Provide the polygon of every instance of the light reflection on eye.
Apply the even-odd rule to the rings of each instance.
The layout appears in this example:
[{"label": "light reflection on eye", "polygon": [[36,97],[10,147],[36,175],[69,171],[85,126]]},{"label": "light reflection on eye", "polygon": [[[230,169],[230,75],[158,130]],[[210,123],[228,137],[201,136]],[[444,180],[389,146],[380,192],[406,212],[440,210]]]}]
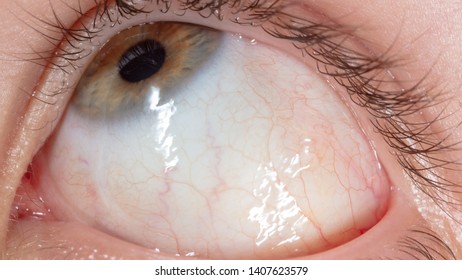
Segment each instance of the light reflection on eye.
[{"label": "light reflection on eye", "polygon": [[[58,220],[81,222],[131,242],[172,255],[214,258],[282,258],[313,254],[338,246],[359,236],[375,225],[386,212],[389,183],[372,148],[349,112],[332,91],[304,65],[292,57],[270,47],[198,26],[166,22],[139,26],[120,33],[109,42],[95,58],[81,79],[71,104],[56,132],[34,160],[34,171],[40,175],[33,179]],[[159,70],[138,81],[127,82],[120,74],[120,59],[124,57],[138,58],[150,51],[146,48],[131,55],[126,53],[147,40],[154,40],[164,46],[166,56]],[[160,104],[149,104],[153,100],[158,100]]]}]

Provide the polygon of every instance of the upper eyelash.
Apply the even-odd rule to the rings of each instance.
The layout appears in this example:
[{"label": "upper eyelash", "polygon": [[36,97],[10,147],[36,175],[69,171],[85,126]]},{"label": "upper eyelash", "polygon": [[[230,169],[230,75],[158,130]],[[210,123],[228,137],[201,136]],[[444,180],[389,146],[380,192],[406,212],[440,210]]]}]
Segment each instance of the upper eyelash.
[{"label": "upper eyelash", "polygon": [[[451,143],[449,136],[442,139],[429,139],[428,135],[434,134],[433,125],[439,121],[441,116],[429,121],[416,124],[407,120],[408,117],[438,103],[449,102],[443,94],[433,94],[436,98],[429,98],[429,90],[424,94],[419,93],[424,87],[425,76],[409,88],[397,91],[382,91],[381,85],[390,81],[384,79],[383,74],[397,66],[398,59],[386,52],[380,55],[364,54],[343,46],[341,42],[350,36],[351,30],[333,23],[320,24],[284,13],[285,6],[278,0],[179,0],[180,9],[197,11],[203,17],[215,16],[219,19],[223,19],[222,8],[227,7],[234,15],[244,11],[245,16],[240,16],[230,20],[238,24],[257,26],[273,37],[290,41],[305,56],[309,56],[316,61],[319,72],[331,77],[344,87],[354,103],[366,109],[375,119],[372,123],[393,150],[398,161],[408,175],[424,193],[428,195],[437,205],[447,213],[452,203],[459,205],[453,194],[458,192],[460,185],[440,176],[438,171],[457,167],[461,164],[441,158],[441,153],[453,150],[459,142]],[[31,26],[55,46],[54,51],[34,52],[35,57],[21,59],[37,63],[49,68],[65,70],[68,65],[74,68],[80,67],[77,63],[80,58],[91,54],[75,46],[69,50],[62,48],[62,41],[71,46],[76,42],[92,41],[101,31],[95,28],[97,20],[105,17],[114,25],[120,22],[121,18],[129,18],[138,14],[151,12],[132,5],[130,0],[95,0],[94,18],[90,18],[81,8],[72,8],[79,18],[89,18],[90,25],[82,24],[79,28],[65,26],[55,12],[53,21],[44,20],[32,15],[37,20],[47,26],[48,31],[53,30],[56,37],[48,35]],[[145,0],[145,2],[154,2],[161,7],[160,11],[165,13],[169,11],[173,0]],[[63,58],[67,65],[54,64],[57,57]],[[117,13],[112,13],[111,5],[115,6]],[[64,90],[60,89],[56,92],[47,95],[58,94]]]}]

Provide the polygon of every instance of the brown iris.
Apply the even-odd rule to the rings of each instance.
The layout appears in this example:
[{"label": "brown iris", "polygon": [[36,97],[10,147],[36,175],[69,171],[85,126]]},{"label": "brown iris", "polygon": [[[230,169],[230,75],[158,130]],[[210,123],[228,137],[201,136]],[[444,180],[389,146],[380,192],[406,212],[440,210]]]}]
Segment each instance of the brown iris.
[{"label": "brown iris", "polygon": [[174,91],[174,87],[185,81],[192,74],[207,60],[218,45],[220,33],[209,28],[188,24],[168,22],[161,22],[133,27],[118,34],[105,44],[85,71],[74,93],[73,104],[82,114],[92,117],[113,116],[132,110],[143,110],[143,106],[152,87],[158,88],[161,93],[161,100]]}]

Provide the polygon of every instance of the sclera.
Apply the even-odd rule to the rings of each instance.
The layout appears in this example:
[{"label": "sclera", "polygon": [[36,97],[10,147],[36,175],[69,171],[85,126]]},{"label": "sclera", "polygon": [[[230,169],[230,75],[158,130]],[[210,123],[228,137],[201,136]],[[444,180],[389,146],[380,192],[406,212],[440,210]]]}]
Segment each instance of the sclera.
[{"label": "sclera", "polygon": [[352,116],[335,94],[307,66],[290,56],[263,44],[250,44],[228,34],[216,54],[208,60],[186,84],[179,85],[172,101],[121,120],[89,120],[70,107],[56,133],[40,153],[35,161],[40,178],[39,184],[59,219],[82,222],[132,242],[172,255],[214,258],[282,258],[311,254],[335,247],[357,237],[375,225],[385,213],[388,201],[389,183],[372,148]]}]

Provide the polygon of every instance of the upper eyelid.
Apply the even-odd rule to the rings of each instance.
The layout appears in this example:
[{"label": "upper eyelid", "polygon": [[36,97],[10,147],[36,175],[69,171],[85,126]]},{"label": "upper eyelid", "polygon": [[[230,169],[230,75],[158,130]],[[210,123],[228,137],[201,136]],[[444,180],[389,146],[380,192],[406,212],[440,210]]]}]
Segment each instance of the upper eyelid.
[{"label": "upper eyelid", "polygon": [[[425,81],[420,81],[414,86],[395,92],[383,91],[379,86],[381,81],[375,81],[378,85],[371,84],[371,79],[393,68],[397,59],[390,57],[388,53],[379,56],[375,56],[344,47],[339,44],[343,36],[352,36],[344,31],[351,30],[333,23],[320,24],[288,14],[284,10],[284,6],[273,6],[265,13],[261,13],[265,9],[259,9],[260,13],[251,20],[271,35],[290,41],[306,55],[310,56],[317,61],[320,72],[333,78],[344,87],[356,103],[365,108],[379,120],[374,125],[393,148],[403,167],[425,192],[433,199],[440,202],[440,206],[444,208],[448,207],[448,202],[439,200],[438,195],[441,189],[437,182],[433,181],[423,173],[438,167],[432,166],[422,169],[415,165],[415,161],[407,163],[406,158],[424,158],[431,162],[425,149],[418,150],[401,140],[404,136],[414,142],[432,146],[434,151],[441,152],[450,148],[445,143],[436,141],[429,143],[425,136],[432,126],[428,125],[428,129],[415,132],[410,130],[411,125],[407,119],[408,114],[413,113],[406,109],[413,108],[415,112],[425,107],[433,106],[433,103],[422,97],[419,92],[419,85]],[[75,29],[65,27],[55,13],[55,22],[46,22],[50,28],[55,28],[68,43],[91,38],[83,36],[88,33],[91,28]],[[48,58],[37,56],[38,61],[42,59],[50,67],[53,57]],[[234,3],[243,3],[237,0],[219,2],[233,7]],[[215,15],[216,6],[210,7],[205,6],[204,10],[210,9],[210,17]],[[102,0],[102,8],[108,7],[111,2]],[[296,28],[290,24],[295,19],[301,24]],[[82,16],[87,16],[82,10],[77,9],[74,11]],[[451,192],[455,184],[451,182],[446,182]],[[183,1],[189,5],[200,2],[192,0]],[[119,7],[127,1],[118,0]],[[59,51],[59,42],[55,46]],[[129,14],[122,14],[122,16],[132,16]],[[242,20],[239,24],[247,24]],[[214,0],[206,3],[216,3]],[[104,14],[104,8],[99,14]],[[124,12],[124,8],[117,11]],[[431,120],[432,123],[439,120]],[[129,12],[134,13],[134,9]]]}]

